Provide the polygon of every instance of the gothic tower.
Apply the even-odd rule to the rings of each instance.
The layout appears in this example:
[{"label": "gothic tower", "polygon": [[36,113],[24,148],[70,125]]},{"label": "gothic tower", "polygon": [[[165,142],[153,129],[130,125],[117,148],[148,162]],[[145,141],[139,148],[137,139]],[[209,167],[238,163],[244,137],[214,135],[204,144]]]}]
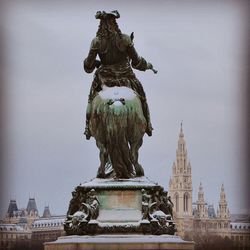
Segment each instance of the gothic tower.
[{"label": "gothic tower", "polygon": [[227,206],[227,204],[225,192],[224,185],[222,184],[220,195],[219,208],[217,213],[217,217],[220,219],[225,219],[225,220],[229,219],[230,215],[229,210]]},{"label": "gothic tower", "polygon": [[228,235],[228,233],[230,229],[230,213],[228,208],[228,204],[227,204],[225,192],[224,185],[222,184],[221,188],[219,204],[219,208],[217,212],[218,230],[219,228],[220,235],[224,237],[224,236]]},{"label": "gothic tower", "polygon": [[202,183],[200,183],[198,194],[198,201],[196,202],[197,208],[197,217],[202,218],[208,218],[208,214],[207,203],[205,201],[204,197],[204,193],[202,185]]},{"label": "gothic tower", "polygon": [[192,212],[192,180],[191,165],[189,161],[188,161],[186,144],[182,127],[182,123],[181,125],[176,153],[176,159],[172,167],[172,176],[169,182],[169,193],[174,204],[174,219],[177,225],[178,234],[184,237],[184,229],[188,227],[188,228],[192,229],[192,217],[193,219]]}]

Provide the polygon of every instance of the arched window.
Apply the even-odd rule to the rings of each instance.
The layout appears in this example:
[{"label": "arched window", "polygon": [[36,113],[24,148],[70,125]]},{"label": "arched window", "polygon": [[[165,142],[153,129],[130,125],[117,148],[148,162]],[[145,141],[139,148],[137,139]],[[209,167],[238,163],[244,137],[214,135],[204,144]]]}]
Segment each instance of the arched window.
[{"label": "arched window", "polygon": [[176,212],[179,212],[179,196],[177,192],[175,195],[175,204]]},{"label": "arched window", "polygon": [[183,202],[184,212],[188,212],[188,203],[189,197],[188,193],[185,193],[183,198]]}]

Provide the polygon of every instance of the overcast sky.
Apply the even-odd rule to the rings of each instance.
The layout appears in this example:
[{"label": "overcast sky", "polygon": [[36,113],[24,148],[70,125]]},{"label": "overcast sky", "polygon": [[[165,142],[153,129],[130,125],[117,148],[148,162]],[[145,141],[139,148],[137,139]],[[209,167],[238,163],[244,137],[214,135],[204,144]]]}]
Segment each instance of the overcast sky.
[{"label": "overcast sky", "polygon": [[9,1],[5,6],[2,27],[4,34],[5,63],[6,137],[6,162],[4,176],[1,181],[4,186],[4,195],[1,206],[1,216],[6,213],[10,198],[15,198],[19,208],[26,207],[29,197],[35,197],[41,215],[45,205],[49,205],[53,214],[66,214],[72,190],[79,184],[95,177],[99,163],[98,150],[93,139],[87,142],[83,136],[87,98],[93,75],[83,72],[82,61],[87,54],[92,39],[97,31],[98,21],[93,17],[98,10],[119,10],[121,17],[118,22],[123,33],[135,33],[134,43],[139,54],[152,63],[158,71],[157,76],[151,72],[135,72],[143,85],[147,96],[154,130],[152,138],[145,136],[139,159],[145,170],[145,175],[167,188],[174,161],[181,121],[183,120],[183,127],[193,174],[193,201],[196,201],[199,182],[203,183],[206,201],[217,208],[221,184],[224,183],[230,212],[244,212],[249,208],[246,202],[246,187],[244,167],[244,124],[243,120],[245,67],[246,39],[246,10],[240,1],[183,1],[90,1]]}]

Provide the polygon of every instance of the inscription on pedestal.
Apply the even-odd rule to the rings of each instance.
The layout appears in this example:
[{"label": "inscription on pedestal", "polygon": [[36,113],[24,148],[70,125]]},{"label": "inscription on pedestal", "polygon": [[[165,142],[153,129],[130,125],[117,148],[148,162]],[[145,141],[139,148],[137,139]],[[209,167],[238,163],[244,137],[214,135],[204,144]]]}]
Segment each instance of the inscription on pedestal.
[{"label": "inscription on pedestal", "polygon": [[98,198],[100,205],[100,212],[98,220],[101,222],[128,222],[139,221],[141,218],[141,205],[142,197],[140,191],[121,190],[113,191],[102,191],[98,193]]}]

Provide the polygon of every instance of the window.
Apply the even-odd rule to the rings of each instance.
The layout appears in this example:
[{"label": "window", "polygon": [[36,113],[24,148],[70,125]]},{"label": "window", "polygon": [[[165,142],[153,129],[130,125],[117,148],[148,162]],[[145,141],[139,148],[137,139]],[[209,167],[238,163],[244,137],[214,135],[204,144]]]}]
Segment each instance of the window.
[{"label": "window", "polygon": [[183,203],[184,207],[184,212],[187,212],[188,210],[188,193],[185,193],[184,196],[183,200],[184,204]]}]

